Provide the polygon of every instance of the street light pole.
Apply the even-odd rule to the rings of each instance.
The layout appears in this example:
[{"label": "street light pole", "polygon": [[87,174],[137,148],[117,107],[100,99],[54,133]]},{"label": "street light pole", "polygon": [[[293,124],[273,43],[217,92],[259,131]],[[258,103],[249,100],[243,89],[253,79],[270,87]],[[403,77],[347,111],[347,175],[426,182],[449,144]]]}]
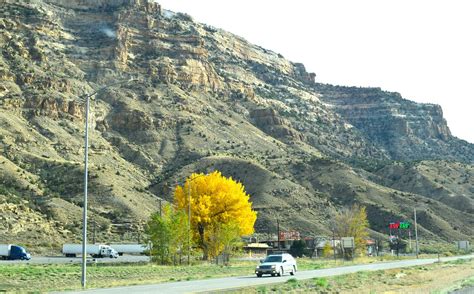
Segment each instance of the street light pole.
[{"label": "street light pole", "polygon": [[[90,99],[91,95],[87,95],[86,100],[85,126],[85,140],[84,163],[85,167],[84,174],[84,190],[83,213],[83,232],[82,237],[83,241],[82,246],[82,267],[81,284],[83,288],[86,288],[86,261],[87,253],[86,255],[87,249],[87,213],[88,191],[88,146],[89,136],[88,131],[89,113]],[[95,93],[91,94],[94,95]]]},{"label": "street light pole", "polygon": [[138,81],[135,79],[131,79],[123,81],[124,80],[109,84],[97,90],[90,94],[85,95],[85,123],[84,164],[84,189],[83,212],[83,221],[82,244],[82,263],[81,284],[83,288],[86,288],[87,254],[87,216],[88,194],[88,156],[89,134],[89,121],[90,103],[90,99],[95,95],[101,91],[106,89],[109,87],[116,85],[134,81]]}]

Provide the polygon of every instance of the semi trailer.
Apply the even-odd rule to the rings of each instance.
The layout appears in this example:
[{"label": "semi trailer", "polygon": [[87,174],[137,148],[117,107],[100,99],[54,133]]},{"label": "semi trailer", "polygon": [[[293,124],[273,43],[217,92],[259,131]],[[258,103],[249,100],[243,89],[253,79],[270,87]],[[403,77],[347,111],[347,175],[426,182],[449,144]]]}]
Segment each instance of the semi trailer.
[{"label": "semi trailer", "polygon": [[[102,244],[87,244],[86,251],[87,254],[95,258],[100,258],[104,257],[117,258],[118,256],[117,251],[108,245]],[[75,257],[78,255],[82,255],[82,244],[63,244],[62,253],[67,257]]]},{"label": "semi trailer", "polygon": [[149,245],[143,244],[110,244],[111,247],[117,251],[120,256],[124,254],[145,254],[148,250],[149,252]]}]

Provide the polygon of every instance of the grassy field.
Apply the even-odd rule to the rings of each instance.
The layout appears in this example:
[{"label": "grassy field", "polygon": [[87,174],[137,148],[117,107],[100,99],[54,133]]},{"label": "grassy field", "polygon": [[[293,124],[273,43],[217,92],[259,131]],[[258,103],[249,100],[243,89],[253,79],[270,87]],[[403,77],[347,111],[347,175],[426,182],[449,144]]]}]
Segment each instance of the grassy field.
[{"label": "grassy field", "polygon": [[[224,266],[204,263],[191,266],[164,266],[152,264],[96,264],[88,266],[88,288],[96,288],[156,283],[234,276],[253,274],[257,261],[232,261],[230,265]],[[41,291],[80,289],[81,268],[79,264],[51,264],[47,265],[29,264],[14,264],[12,265],[0,265],[0,292],[9,291]],[[394,257],[389,256],[382,258],[358,258],[354,262],[317,259],[298,259],[299,270],[308,270],[356,264],[395,260]]]},{"label": "grassy field", "polygon": [[[144,284],[186,280],[205,279],[205,278],[243,275],[251,273],[254,268],[255,263],[247,262],[240,262],[227,266],[218,266],[210,264],[206,265],[182,266],[162,266],[151,264],[124,264],[120,265],[104,264],[90,265],[87,270],[88,288],[96,288]],[[0,266],[0,292],[5,291],[46,291],[57,290],[80,289],[81,267],[79,264],[64,264],[32,265],[16,265]]]},{"label": "grassy field", "polygon": [[282,284],[277,284],[264,286],[252,287],[225,292],[236,294],[269,293],[384,293],[448,293],[451,291],[465,287],[474,287],[474,260],[470,259],[415,267],[368,272],[360,272],[351,274],[322,278],[317,278],[306,280],[300,280],[293,278]]}]

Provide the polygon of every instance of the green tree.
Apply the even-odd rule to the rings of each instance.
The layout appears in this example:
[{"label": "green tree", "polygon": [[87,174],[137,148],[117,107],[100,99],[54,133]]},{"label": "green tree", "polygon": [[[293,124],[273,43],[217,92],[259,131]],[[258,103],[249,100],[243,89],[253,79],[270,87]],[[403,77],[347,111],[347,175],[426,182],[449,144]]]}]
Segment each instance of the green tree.
[{"label": "green tree", "polygon": [[289,250],[289,252],[292,256],[297,257],[301,257],[304,255],[306,247],[306,243],[302,240],[297,240],[295,241],[294,241]]},{"label": "green tree", "polygon": [[163,264],[168,264],[174,261],[176,256],[188,255],[188,237],[189,233],[188,224],[188,218],[186,213],[181,210],[177,210],[168,204],[163,207],[162,215],[159,213],[154,213],[151,217],[147,224],[146,231],[149,240],[152,244],[151,254],[155,260]]},{"label": "green tree", "polygon": [[242,241],[240,235],[240,231],[238,223],[232,221],[227,223],[219,223],[212,227],[210,234],[209,241],[209,252],[211,256],[217,256],[222,253],[230,254],[237,250],[242,245]]}]

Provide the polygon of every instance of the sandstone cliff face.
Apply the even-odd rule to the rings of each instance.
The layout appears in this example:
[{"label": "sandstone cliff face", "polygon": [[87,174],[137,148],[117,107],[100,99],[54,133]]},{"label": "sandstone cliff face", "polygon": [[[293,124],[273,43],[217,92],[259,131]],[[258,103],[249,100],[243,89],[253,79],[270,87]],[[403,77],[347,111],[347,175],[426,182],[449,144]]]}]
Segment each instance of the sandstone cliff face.
[{"label": "sandstone cliff face", "polygon": [[82,0],[78,1],[58,0],[45,0],[44,2],[60,7],[77,10],[99,10],[103,11],[116,9],[126,7],[135,7],[140,8],[147,12],[152,14],[156,13],[161,14],[161,6],[157,2],[149,0]]},{"label": "sandstone cliff face", "polygon": [[452,136],[443,115],[442,110],[439,105],[417,103],[404,99],[397,93],[386,92],[376,88],[335,87],[324,85],[317,85],[316,90],[322,94],[322,100],[329,104],[331,108],[383,149],[387,150],[392,158],[398,160],[412,160],[440,158],[456,158],[472,162],[474,155],[470,149],[458,153],[459,149],[465,149],[461,147],[470,145]]},{"label": "sandstone cliff face", "polygon": [[[91,217],[100,222],[109,238],[119,238],[113,229],[113,224],[132,223],[140,227],[150,214],[157,209],[159,200],[172,200],[172,188],[192,172],[218,170],[244,183],[259,214],[257,227],[260,232],[272,231],[276,214],[288,220],[287,227],[297,228],[309,235],[327,234],[327,221],[337,208],[356,202],[369,207],[372,219],[409,218],[413,206],[420,202],[435,216],[436,210],[448,212],[439,216],[443,222],[453,222],[446,235],[467,238],[469,212],[460,208],[461,203],[471,203],[473,192],[464,184],[462,189],[450,182],[433,185],[434,175],[412,171],[410,179],[413,188],[407,189],[392,171],[392,160],[408,161],[423,159],[444,158],[472,166],[474,146],[451,136],[439,106],[417,104],[378,89],[339,87],[317,84],[313,73],[308,73],[302,64],[289,61],[279,54],[252,44],[228,32],[195,22],[186,14],[169,12],[152,0],[116,0],[108,1],[74,0],[19,1],[7,0],[0,7],[0,133],[1,158],[0,203],[21,202],[44,219],[55,219],[47,227],[56,227],[62,233],[54,238],[73,239],[80,228],[77,221],[82,202],[82,186],[84,118],[84,96],[111,84],[91,99],[90,164]],[[460,165],[452,176],[463,183],[468,168]],[[442,168],[438,161],[432,161],[430,169]],[[450,198],[457,193],[463,197]],[[373,227],[383,232],[384,227]]]}]

